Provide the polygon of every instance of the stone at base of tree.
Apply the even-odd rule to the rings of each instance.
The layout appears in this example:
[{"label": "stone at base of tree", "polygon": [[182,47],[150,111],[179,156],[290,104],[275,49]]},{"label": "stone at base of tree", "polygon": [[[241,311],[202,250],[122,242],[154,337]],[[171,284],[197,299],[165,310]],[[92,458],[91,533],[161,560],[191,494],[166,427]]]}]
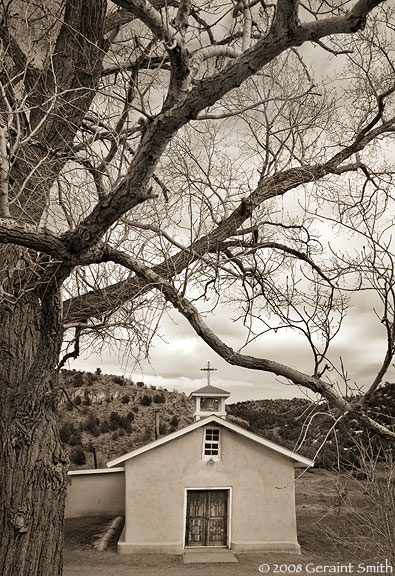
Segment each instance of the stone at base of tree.
[{"label": "stone at base of tree", "polygon": [[93,545],[95,549],[99,551],[103,551],[107,548],[109,543],[117,532],[120,530],[123,525],[124,520],[124,516],[117,516],[112,522],[107,529],[104,534],[100,535]]}]

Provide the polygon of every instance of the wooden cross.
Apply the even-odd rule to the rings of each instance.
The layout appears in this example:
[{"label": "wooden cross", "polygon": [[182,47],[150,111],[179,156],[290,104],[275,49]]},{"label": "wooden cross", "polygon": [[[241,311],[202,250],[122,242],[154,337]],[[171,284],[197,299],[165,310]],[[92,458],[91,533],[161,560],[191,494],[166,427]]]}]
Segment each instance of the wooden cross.
[{"label": "wooden cross", "polygon": [[210,372],[216,371],[218,369],[212,368],[210,367],[210,363],[208,360],[208,364],[207,367],[201,369],[201,371],[203,371],[207,372],[207,385],[210,385]]}]

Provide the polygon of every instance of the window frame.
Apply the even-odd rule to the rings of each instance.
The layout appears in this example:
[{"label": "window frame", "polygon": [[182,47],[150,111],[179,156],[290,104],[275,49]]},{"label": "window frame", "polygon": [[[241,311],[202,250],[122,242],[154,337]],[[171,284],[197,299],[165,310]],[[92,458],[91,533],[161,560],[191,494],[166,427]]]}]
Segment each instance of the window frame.
[{"label": "window frame", "polygon": [[[204,428],[203,439],[202,456],[202,460],[207,461],[211,460],[218,461],[221,459],[221,437],[220,428],[215,426],[208,426]],[[206,454],[206,449],[211,451],[215,450],[215,446],[217,450],[217,454]],[[215,441],[213,432],[218,434],[218,439]],[[211,433],[212,438],[208,438],[208,433]],[[211,448],[206,448],[208,444]]]}]

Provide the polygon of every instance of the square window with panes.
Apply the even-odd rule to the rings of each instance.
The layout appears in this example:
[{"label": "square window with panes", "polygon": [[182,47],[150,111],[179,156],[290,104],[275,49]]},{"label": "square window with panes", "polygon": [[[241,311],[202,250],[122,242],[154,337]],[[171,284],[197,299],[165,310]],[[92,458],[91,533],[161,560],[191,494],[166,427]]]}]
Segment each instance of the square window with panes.
[{"label": "square window with panes", "polygon": [[205,428],[204,433],[205,431],[204,443],[203,458],[208,459],[212,458],[215,459],[219,459],[220,451],[220,430],[217,428]]}]

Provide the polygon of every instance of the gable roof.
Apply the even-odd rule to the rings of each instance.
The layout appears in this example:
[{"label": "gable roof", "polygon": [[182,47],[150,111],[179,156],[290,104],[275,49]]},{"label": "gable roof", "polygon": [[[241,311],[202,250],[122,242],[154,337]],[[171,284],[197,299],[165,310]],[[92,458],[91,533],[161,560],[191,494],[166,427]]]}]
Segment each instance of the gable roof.
[{"label": "gable roof", "polygon": [[277,444],[253,433],[248,431],[243,428],[215,415],[196,421],[189,425],[175,432],[163,437],[113,460],[108,462],[107,465],[110,468],[142,454],[185,435],[201,427],[214,423],[253,441],[260,445],[270,449],[285,457],[305,466],[313,466],[314,462],[311,460]]},{"label": "gable roof", "polygon": [[197,396],[215,396],[226,397],[230,396],[230,392],[224,390],[214,386],[210,385],[205,385],[207,386],[202,387],[197,390],[193,391],[190,395],[190,397]]}]

